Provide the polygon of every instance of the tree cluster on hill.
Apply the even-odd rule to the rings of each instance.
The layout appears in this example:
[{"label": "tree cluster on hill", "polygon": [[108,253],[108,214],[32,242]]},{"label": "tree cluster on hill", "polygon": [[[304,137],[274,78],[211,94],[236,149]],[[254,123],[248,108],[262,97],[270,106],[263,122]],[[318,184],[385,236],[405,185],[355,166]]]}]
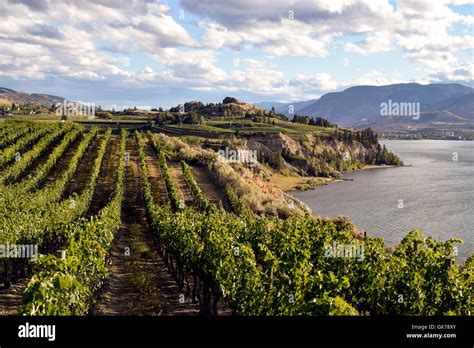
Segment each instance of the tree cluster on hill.
[{"label": "tree cluster on hill", "polygon": [[336,125],[331,123],[327,120],[321,117],[317,117],[313,118],[308,116],[302,116],[294,114],[292,121],[294,123],[298,123],[323,127],[337,127]]},{"label": "tree cluster on hill", "polygon": [[373,145],[378,145],[378,135],[373,129],[369,127],[369,128],[362,130],[355,130],[337,129],[334,134],[331,138],[336,139],[340,141],[349,142],[356,141],[360,142],[367,148]]},{"label": "tree cluster on hill", "polygon": [[160,111],[154,120],[158,125],[171,124],[198,124],[202,125],[205,124],[205,120],[204,116],[200,115],[194,111],[185,113],[166,111]]},{"label": "tree cluster on hill", "polygon": [[97,111],[95,114],[98,118],[111,120],[113,117],[112,113],[105,111]]},{"label": "tree cluster on hill", "polygon": [[224,97],[223,104],[226,104],[233,103],[237,104],[239,103],[238,99],[237,99],[233,97],[226,97],[225,99]]},{"label": "tree cluster on hill", "polygon": [[[174,122],[188,123],[193,120],[187,117],[193,113],[205,117],[222,117],[226,118],[237,117],[253,118],[257,117],[268,118],[278,118],[283,120],[287,120],[287,116],[276,112],[274,108],[269,111],[258,108],[250,104],[244,103],[232,97],[227,97],[220,103],[209,103],[205,104],[199,101],[193,101],[184,103],[171,108],[167,111],[152,109],[152,111],[158,111],[161,113],[157,116],[164,122],[168,122],[171,120]],[[174,115],[169,121],[169,114]]]},{"label": "tree cluster on hill", "polygon": [[22,105],[18,104],[13,103],[12,102],[11,107],[9,107],[5,105],[0,107],[0,111],[4,113],[8,113],[7,112],[11,113],[32,114],[38,114],[42,112],[48,112],[48,108],[37,104],[31,103],[27,102],[29,103],[21,104]]},{"label": "tree cluster on hill", "polygon": [[399,157],[388,150],[384,144],[382,148],[379,143],[378,148],[378,152],[375,159],[375,164],[397,165],[403,165],[403,163]]}]

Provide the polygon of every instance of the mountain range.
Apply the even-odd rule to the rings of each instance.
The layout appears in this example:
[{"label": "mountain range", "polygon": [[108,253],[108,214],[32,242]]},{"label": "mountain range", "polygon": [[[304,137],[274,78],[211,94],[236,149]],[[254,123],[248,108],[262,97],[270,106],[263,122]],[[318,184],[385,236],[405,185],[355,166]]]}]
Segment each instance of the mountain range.
[{"label": "mountain range", "polygon": [[41,94],[35,93],[31,94],[22,92],[15,91],[4,87],[0,87],[0,105],[5,105],[9,106],[13,103],[17,105],[26,104],[34,104],[49,107],[53,104],[64,101],[64,98],[56,96],[45,94]]},{"label": "mountain range", "polygon": [[[316,100],[294,103],[278,103],[274,104],[267,102],[259,103],[255,105],[268,109],[274,106],[276,111],[289,115],[289,106],[293,105],[295,114],[314,117],[319,116],[327,119],[331,122],[347,127],[366,127],[370,126],[376,129],[398,128],[437,127],[449,124],[465,125],[464,124],[474,125],[474,89],[460,84],[435,84],[423,85],[415,83],[407,83],[382,86],[355,86],[340,92],[329,93]],[[390,102],[391,104],[412,103],[418,103],[420,114],[418,119],[404,115],[386,117],[381,115],[381,104]]]},{"label": "mountain range", "polygon": [[[448,131],[467,130],[474,134],[474,89],[460,84],[433,84],[423,85],[415,83],[407,83],[382,86],[354,86],[342,91],[329,93],[316,100],[310,100],[291,103],[266,102],[256,103],[257,107],[269,110],[274,107],[276,112],[284,114],[291,118],[291,108],[294,114],[315,117],[322,117],[330,121],[344,127],[364,128],[369,127],[382,131],[393,131],[444,130]],[[48,107],[58,102],[62,102],[64,98],[57,96],[36,93],[30,94],[0,87],[0,105],[23,104],[30,103]],[[393,105],[398,104],[416,103],[419,108],[419,117],[405,117],[408,115],[382,116],[382,105],[387,104]]]}]

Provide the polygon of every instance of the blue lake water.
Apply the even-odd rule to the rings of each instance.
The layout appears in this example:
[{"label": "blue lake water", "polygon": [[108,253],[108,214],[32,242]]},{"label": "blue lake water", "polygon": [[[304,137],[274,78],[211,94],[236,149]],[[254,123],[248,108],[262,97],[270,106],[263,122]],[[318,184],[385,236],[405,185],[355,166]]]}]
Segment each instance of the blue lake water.
[{"label": "blue lake water", "polygon": [[474,142],[426,140],[395,141],[380,141],[390,150],[400,156],[404,163],[412,167],[381,168],[347,173],[343,177],[354,181],[336,182],[307,191],[291,193],[296,197],[309,205],[316,216],[329,216],[346,215],[369,234],[384,238],[389,246],[396,244],[413,228],[417,228],[438,240],[446,240],[452,237],[458,237],[464,240],[464,244],[459,245],[459,260],[464,260],[474,252]]}]

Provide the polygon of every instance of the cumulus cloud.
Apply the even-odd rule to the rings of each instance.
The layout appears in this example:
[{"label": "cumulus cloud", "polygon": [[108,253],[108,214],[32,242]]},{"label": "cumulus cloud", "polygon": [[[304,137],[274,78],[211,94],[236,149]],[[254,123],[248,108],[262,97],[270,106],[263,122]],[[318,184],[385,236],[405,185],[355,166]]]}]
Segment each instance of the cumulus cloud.
[{"label": "cumulus cloud", "polygon": [[[306,74],[307,66],[296,66],[297,73],[288,74],[288,66],[296,56],[330,60],[337,47],[350,54],[369,56],[383,52],[397,54],[415,64],[423,79],[435,81],[473,81],[472,51],[474,46],[472,28],[474,17],[456,10],[458,6],[474,5],[474,0],[398,0],[393,4],[388,0],[321,0],[315,1],[225,0],[175,0],[179,8],[191,13],[189,21],[176,18],[176,6],[171,6],[163,0],[102,0],[88,1],[0,0],[0,78],[15,80],[40,80],[45,82],[66,79],[84,87],[89,83],[113,90],[130,87],[147,89],[149,94],[158,89],[180,91],[245,93],[284,99],[306,99],[357,84],[386,84],[406,81],[390,78],[385,71],[367,69],[351,81],[335,80],[333,71],[318,69],[316,73]],[[239,64],[229,64],[229,56],[240,52]],[[462,35],[453,27],[462,27],[465,31]]]},{"label": "cumulus cloud", "polygon": [[[169,6],[160,3],[149,1],[134,2],[124,1],[100,1],[79,3],[75,1],[50,2],[29,0],[22,1],[0,2],[0,12],[2,12],[2,21],[0,25],[0,38],[2,46],[0,71],[5,75],[20,78],[42,78],[57,73],[62,76],[95,79],[105,79],[109,74],[129,76],[131,72],[117,67],[119,61],[116,56],[110,55],[110,51],[116,50],[124,53],[143,52],[152,52],[170,47],[182,46],[197,47],[197,42],[189,33],[171,17]],[[100,49],[99,42],[109,42],[109,52]]]},{"label": "cumulus cloud", "polygon": [[431,76],[449,80],[468,81],[472,80],[472,69],[469,73],[470,62],[460,60],[456,54],[461,51],[472,51],[474,47],[474,36],[470,35],[458,36],[450,34],[449,29],[456,23],[471,23],[474,17],[461,15],[455,12],[449,7],[449,3],[466,4],[466,1],[436,1],[421,0],[415,1],[399,0],[397,18],[399,24],[393,34],[397,44],[405,50],[407,58],[419,64],[419,66]]},{"label": "cumulus cloud", "polygon": [[216,52],[209,50],[198,50],[184,51],[174,48],[158,49],[153,56],[163,64],[171,69],[172,75],[168,76],[177,79],[183,79],[187,80],[194,79],[200,80],[204,84],[218,83],[226,78],[226,74],[223,70],[218,68],[214,65],[216,61]]},{"label": "cumulus cloud", "polygon": [[457,36],[449,33],[454,24],[459,23],[469,26],[474,24],[474,16],[457,14],[450,6],[474,4],[472,0],[442,0],[438,1],[424,0],[398,0],[395,9],[388,0],[372,1],[367,0],[307,1],[229,0],[222,2],[211,0],[187,0],[180,3],[184,8],[211,21],[204,26],[203,44],[212,48],[224,48],[241,49],[244,45],[252,44],[254,48],[275,56],[299,56],[322,57],[328,56],[328,46],[340,38],[354,38],[342,43],[343,51],[364,55],[391,51],[400,48],[406,52],[405,57],[419,65],[421,69],[433,77],[442,76],[450,80],[468,81],[469,74],[460,73],[469,68],[469,62],[461,61],[457,58],[439,60],[442,51],[448,56],[474,48],[472,35]]},{"label": "cumulus cloud", "polygon": [[347,52],[352,52],[364,55],[368,55],[374,53],[385,52],[390,51],[393,47],[394,42],[393,41],[392,36],[385,32],[380,32],[378,33],[370,34],[366,39],[358,43],[348,42],[343,45],[343,50]]},{"label": "cumulus cloud", "polygon": [[374,69],[362,74],[362,75],[352,81],[347,81],[341,84],[346,88],[351,86],[364,85],[371,85],[380,86],[408,82],[396,78],[392,78],[387,76],[387,74],[382,73]]},{"label": "cumulus cloud", "polygon": [[320,73],[308,77],[302,74],[298,74],[292,79],[289,81],[289,85],[300,88],[308,92],[319,91],[329,91],[337,89],[341,85],[336,81],[334,80],[330,74],[324,73]]},{"label": "cumulus cloud", "polygon": [[326,47],[344,33],[362,33],[372,31],[378,31],[390,25],[390,18],[393,12],[392,6],[386,1],[353,0],[327,1],[306,1],[230,0],[223,2],[208,0],[187,0],[180,3],[184,8],[194,13],[214,21],[205,28],[204,43],[210,47],[221,47],[225,46],[233,48],[240,47],[245,42],[252,42],[255,47],[273,55],[282,56],[304,56],[323,57],[328,55]]}]

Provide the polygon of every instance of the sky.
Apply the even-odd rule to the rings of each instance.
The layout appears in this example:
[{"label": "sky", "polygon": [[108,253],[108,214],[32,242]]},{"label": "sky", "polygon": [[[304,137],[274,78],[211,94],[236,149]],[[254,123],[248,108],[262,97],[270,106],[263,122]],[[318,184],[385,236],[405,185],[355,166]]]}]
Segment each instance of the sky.
[{"label": "sky", "polygon": [[24,92],[57,95],[74,101],[89,102],[109,108],[174,106],[189,100],[217,102],[230,95],[247,102],[274,101],[291,102],[318,98],[326,93],[343,90],[353,85],[383,85],[395,83],[459,83],[473,87],[474,55],[474,0],[303,0],[299,1],[267,0],[144,0],[140,1],[128,0],[0,0],[0,86]]}]

